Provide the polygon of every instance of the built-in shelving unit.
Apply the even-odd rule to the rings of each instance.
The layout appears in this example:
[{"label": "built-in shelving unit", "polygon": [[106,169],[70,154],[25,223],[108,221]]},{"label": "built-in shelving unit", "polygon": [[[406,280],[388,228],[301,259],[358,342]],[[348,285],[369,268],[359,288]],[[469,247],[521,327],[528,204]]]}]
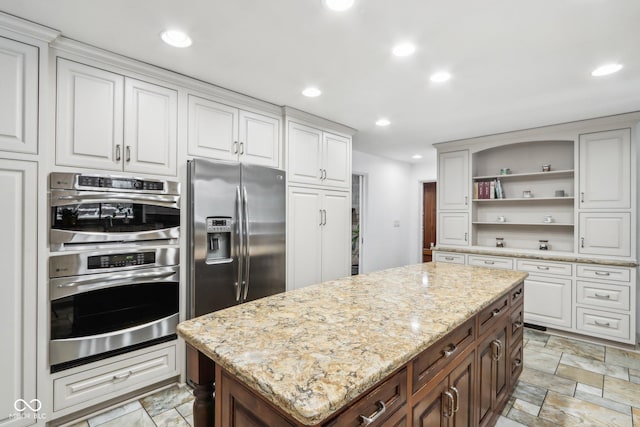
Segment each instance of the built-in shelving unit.
[{"label": "built-in shelving unit", "polygon": [[[471,243],[475,246],[496,247],[496,238],[502,238],[505,246],[514,249],[533,250],[537,248],[540,240],[548,240],[550,246],[554,251],[565,252],[573,252],[575,246],[574,227],[575,222],[574,211],[575,191],[574,174],[574,141],[534,141],[504,145],[473,153],[472,166],[472,184],[489,181],[499,181],[502,189],[502,198],[473,198],[471,206]],[[544,172],[541,166],[551,164],[552,169]],[[501,175],[501,169],[509,168],[511,173]],[[563,196],[556,196],[556,191],[563,191]],[[545,222],[545,217],[552,217],[551,222]],[[525,197],[524,192],[529,192],[532,197]]]}]

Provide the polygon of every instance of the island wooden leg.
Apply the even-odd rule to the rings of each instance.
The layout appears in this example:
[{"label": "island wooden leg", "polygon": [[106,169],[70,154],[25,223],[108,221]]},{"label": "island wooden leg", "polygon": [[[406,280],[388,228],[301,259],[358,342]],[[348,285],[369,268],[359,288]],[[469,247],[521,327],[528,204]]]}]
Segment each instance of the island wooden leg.
[{"label": "island wooden leg", "polygon": [[195,399],[193,405],[193,413],[194,427],[214,427],[214,398],[215,364],[206,356],[187,344],[188,376],[192,381],[195,387],[194,392]]}]

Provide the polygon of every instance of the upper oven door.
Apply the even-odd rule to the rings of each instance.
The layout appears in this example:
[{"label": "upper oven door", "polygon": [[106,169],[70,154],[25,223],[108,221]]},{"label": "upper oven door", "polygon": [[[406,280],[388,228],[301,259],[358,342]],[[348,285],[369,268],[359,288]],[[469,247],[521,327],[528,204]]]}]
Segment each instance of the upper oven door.
[{"label": "upper oven door", "polygon": [[51,193],[51,218],[50,241],[53,250],[59,249],[65,246],[84,245],[119,242],[137,242],[151,240],[173,240],[179,238],[180,211],[179,207],[180,197],[176,195],[128,193],[92,191],[62,190],[53,189]]}]

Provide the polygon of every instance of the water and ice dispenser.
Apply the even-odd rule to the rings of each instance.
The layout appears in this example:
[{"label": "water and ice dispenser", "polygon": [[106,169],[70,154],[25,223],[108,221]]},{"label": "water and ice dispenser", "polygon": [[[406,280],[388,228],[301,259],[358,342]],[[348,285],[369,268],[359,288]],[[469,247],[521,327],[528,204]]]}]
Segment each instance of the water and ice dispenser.
[{"label": "water and ice dispenser", "polygon": [[232,222],[230,217],[208,217],[206,221],[207,235],[207,250],[206,263],[214,263],[231,262],[231,242]]}]

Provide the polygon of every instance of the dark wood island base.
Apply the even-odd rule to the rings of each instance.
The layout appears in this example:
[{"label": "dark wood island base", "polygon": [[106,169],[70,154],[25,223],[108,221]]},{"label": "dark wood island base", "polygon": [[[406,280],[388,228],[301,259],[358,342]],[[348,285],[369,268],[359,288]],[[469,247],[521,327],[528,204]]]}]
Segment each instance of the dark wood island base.
[{"label": "dark wood island base", "polygon": [[[449,427],[472,426],[484,427],[494,425],[506,403],[522,371],[524,285],[521,281],[475,315],[346,406],[315,426],[375,426],[412,427],[445,426]],[[304,426],[298,421],[254,391],[219,366],[214,367],[214,363],[196,349],[189,347],[188,357],[197,362],[192,369],[191,378],[196,382],[194,413],[195,427]],[[215,414],[212,396],[214,379],[216,379]]]}]

